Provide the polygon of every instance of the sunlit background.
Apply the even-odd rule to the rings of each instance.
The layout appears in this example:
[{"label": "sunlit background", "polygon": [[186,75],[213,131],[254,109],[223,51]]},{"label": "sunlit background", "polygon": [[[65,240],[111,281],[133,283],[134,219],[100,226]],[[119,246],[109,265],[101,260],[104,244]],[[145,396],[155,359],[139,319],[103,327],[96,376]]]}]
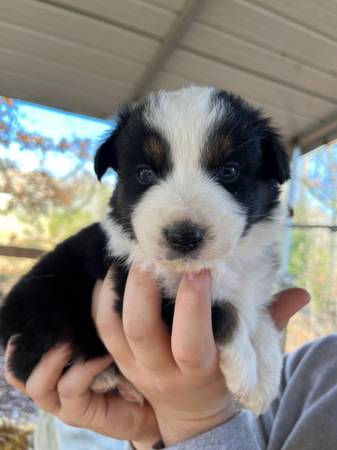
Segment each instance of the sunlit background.
[{"label": "sunlit background", "polygon": [[[114,187],[115,175],[110,173],[101,185],[95,178],[92,162],[97,145],[114,126],[113,122],[68,113],[0,96],[0,199],[1,221],[0,250],[0,301],[16,280],[34,264],[39,255],[52,248],[57,243],[84,226],[101,218],[108,198]],[[309,153],[298,160],[296,173],[294,214],[291,220],[291,232],[286,243],[290,250],[290,260],[282,284],[306,287],[312,293],[312,302],[291,321],[287,331],[286,350],[292,350],[307,341],[336,330],[337,320],[337,273],[335,264],[337,253],[336,229],[337,223],[337,144],[332,142]],[[81,448],[82,439],[93,449],[111,449],[111,440],[56,423],[65,438],[61,440],[60,448],[71,450]],[[115,448],[120,448],[120,444],[116,441]],[[283,196],[287,200],[287,191]]]}]

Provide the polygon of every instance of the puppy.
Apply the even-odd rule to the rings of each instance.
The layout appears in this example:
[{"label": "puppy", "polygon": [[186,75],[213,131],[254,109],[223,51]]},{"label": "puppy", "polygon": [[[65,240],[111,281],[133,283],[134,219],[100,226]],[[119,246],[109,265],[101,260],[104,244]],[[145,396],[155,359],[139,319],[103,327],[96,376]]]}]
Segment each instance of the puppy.
[{"label": "puppy", "polygon": [[[104,219],[84,229],[60,244],[43,258],[11,289],[0,312],[0,334],[2,345],[6,346],[10,336],[15,335],[15,348],[10,361],[11,370],[21,380],[25,381],[43,354],[60,341],[71,341],[74,360],[79,357],[88,359],[105,354],[106,350],[97,335],[90,314],[91,294],[96,279],[102,279],[111,265],[115,268],[116,279],[117,309],[121,312],[124,289],[130,265],[134,264],[153,273],[161,288],[163,317],[169,328],[172,324],[175,297],[182,273],[209,269],[212,277],[213,329],[219,350],[221,367],[228,387],[243,405],[257,414],[264,412],[278,392],[281,366],[279,335],[268,312],[278,267],[277,238],[279,227],[279,186],[289,178],[289,165],[287,155],[278,134],[261,112],[231,93],[208,87],[189,87],[177,91],[152,94],[139,103],[123,108],[117,115],[115,129],[97,151],[94,166],[99,181],[110,167],[115,171],[118,178]],[[124,381],[114,368],[94,380],[93,389],[111,388]]]}]

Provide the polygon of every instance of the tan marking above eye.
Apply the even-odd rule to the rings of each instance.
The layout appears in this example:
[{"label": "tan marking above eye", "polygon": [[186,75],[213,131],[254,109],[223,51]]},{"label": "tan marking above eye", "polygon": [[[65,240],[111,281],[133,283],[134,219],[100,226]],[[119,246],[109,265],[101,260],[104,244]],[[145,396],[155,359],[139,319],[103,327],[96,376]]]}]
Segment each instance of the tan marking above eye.
[{"label": "tan marking above eye", "polygon": [[163,161],[165,157],[165,151],[162,144],[159,139],[153,136],[152,136],[148,138],[147,138],[144,143],[144,150],[147,155],[157,164],[160,165]]},{"label": "tan marking above eye", "polygon": [[232,146],[232,142],[230,137],[227,135],[221,135],[217,140],[219,147],[221,147],[222,150],[231,150]]},{"label": "tan marking above eye", "polygon": [[221,134],[219,133],[212,136],[209,141],[206,145],[206,150],[205,154],[203,158],[206,163],[211,166],[218,166],[219,163],[223,164],[225,160],[232,151],[233,151],[231,138],[227,135]]}]

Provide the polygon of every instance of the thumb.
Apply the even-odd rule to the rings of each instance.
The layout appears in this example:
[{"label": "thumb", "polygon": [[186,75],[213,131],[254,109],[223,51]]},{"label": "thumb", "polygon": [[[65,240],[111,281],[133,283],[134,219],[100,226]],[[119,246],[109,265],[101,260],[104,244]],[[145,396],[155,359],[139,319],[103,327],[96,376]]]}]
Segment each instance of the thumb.
[{"label": "thumb", "polygon": [[300,288],[290,288],[276,294],[275,299],[270,309],[271,314],[274,321],[278,329],[283,330],[281,329],[285,328],[290,318],[307,304],[308,304],[310,300],[310,296],[309,292],[304,289]]}]

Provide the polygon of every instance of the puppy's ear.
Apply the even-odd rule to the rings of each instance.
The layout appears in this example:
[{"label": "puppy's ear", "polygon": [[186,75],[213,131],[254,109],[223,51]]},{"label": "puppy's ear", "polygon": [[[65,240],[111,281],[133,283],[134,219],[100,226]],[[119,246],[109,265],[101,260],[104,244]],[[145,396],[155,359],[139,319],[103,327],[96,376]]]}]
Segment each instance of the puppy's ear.
[{"label": "puppy's ear", "polygon": [[101,145],[98,149],[95,156],[94,163],[94,169],[97,177],[99,182],[109,167],[116,171],[117,165],[116,157],[115,134],[115,129],[111,134]]},{"label": "puppy's ear", "polygon": [[108,168],[112,168],[116,172],[118,168],[118,160],[117,141],[120,134],[126,124],[130,114],[130,110],[128,106],[124,106],[122,110],[120,110],[114,119],[116,123],[116,126],[107,139],[101,144],[96,153],[94,161],[94,169],[97,177],[99,181],[101,180]]},{"label": "puppy's ear", "polygon": [[262,164],[260,172],[264,178],[273,178],[280,184],[282,184],[290,178],[290,168],[288,155],[279,133],[269,124],[269,120],[263,120],[264,124],[262,132],[261,144],[262,152]]}]

